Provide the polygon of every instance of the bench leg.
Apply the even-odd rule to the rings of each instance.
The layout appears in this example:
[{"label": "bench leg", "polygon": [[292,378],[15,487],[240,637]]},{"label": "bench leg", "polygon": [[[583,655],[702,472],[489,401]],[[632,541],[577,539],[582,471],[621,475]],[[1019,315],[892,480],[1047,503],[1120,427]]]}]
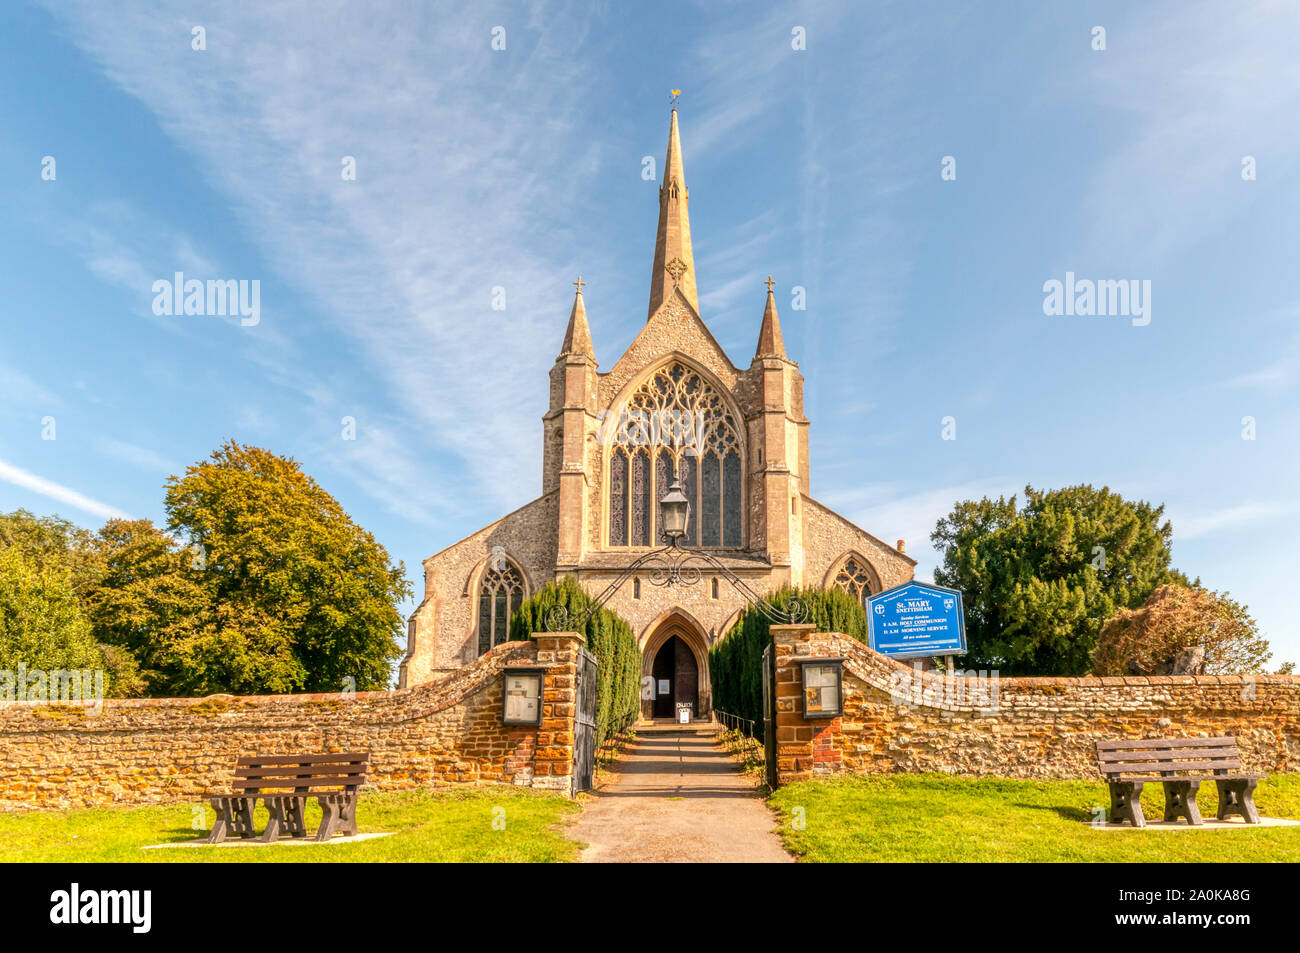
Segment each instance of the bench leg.
[{"label": "bench leg", "polygon": [[1128,820],[1138,829],[1146,826],[1141,809],[1140,797],[1144,782],[1110,782],[1109,786],[1111,798],[1110,823],[1121,823]]},{"label": "bench leg", "polygon": [[229,800],[225,798],[213,798],[209,801],[217,816],[209,835],[204,841],[208,844],[217,844],[223,842],[233,825],[233,811]]},{"label": "bench leg", "polygon": [[349,836],[357,834],[356,810],[358,798],[358,793],[352,792],[343,794],[341,798],[340,819],[344,833]]},{"label": "bench leg", "polygon": [[306,838],[306,826],[303,814],[306,798],[302,796],[281,796],[265,797],[264,802],[270,815],[266,829],[261,838],[262,842],[273,843],[286,833],[295,838]]},{"label": "bench leg", "polygon": [[233,829],[241,838],[250,838],[255,836],[253,813],[257,799],[253,797],[242,797],[236,799]]},{"label": "bench leg", "polygon": [[1238,779],[1225,781],[1216,781],[1219,800],[1217,819],[1222,820],[1233,814],[1240,814],[1248,824],[1260,824],[1259,814],[1253,800],[1253,793],[1257,785],[1257,779]]},{"label": "bench leg", "polygon": [[306,827],[304,815],[305,797],[284,798],[284,822],[285,828],[294,838],[306,838]]},{"label": "bench leg", "polygon": [[348,793],[331,793],[318,796],[323,814],[321,825],[317,833],[317,841],[327,841],[337,832],[349,837],[357,834],[356,808],[357,795]]},{"label": "bench leg", "polygon": [[249,838],[255,835],[252,813],[255,803],[255,798],[232,796],[221,796],[210,799],[210,803],[216,813],[217,817],[206,843],[215,844],[223,842],[229,835],[234,834],[242,838]]},{"label": "bench leg", "polygon": [[318,842],[331,840],[339,819],[339,804],[335,795],[323,794],[317,797],[322,809],[322,819],[315,838]]},{"label": "bench leg", "polygon": [[1163,781],[1166,802],[1164,816],[1164,821],[1175,821],[1181,818],[1186,818],[1191,826],[1201,826],[1203,822],[1197,802],[1197,796],[1200,782],[1196,780]]},{"label": "bench leg", "polygon": [[282,798],[265,798],[264,803],[268,810],[269,814],[267,825],[260,839],[262,843],[273,843],[278,840],[284,823],[284,804]]}]

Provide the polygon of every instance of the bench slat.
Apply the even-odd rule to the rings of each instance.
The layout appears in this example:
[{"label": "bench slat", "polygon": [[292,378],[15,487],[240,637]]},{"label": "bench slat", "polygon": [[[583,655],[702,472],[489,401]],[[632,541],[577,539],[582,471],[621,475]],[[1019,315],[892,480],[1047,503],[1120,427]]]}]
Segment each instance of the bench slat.
[{"label": "bench slat", "polygon": [[1101,772],[1108,775],[1131,774],[1135,771],[1231,771],[1242,766],[1242,758],[1224,758],[1217,761],[1168,761],[1164,758],[1147,761],[1132,761],[1119,764],[1100,764]]},{"label": "bench slat", "polygon": [[1176,777],[1164,776],[1114,777],[1108,776],[1105,780],[1110,781],[1154,783],[1164,782],[1190,781],[1195,780],[1204,782],[1215,781],[1256,780],[1264,779],[1268,775],[1234,774],[1216,775],[1195,775],[1188,777]]},{"label": "bench slat", "polygon": [[342,763],[368,763],[369,753],[354,753],[294,755],[266,756],[244,756],[236,759],[236,768],[284,765],[304,765],[309,766]]},{"label": "bench slat", "polygon": [[311,777],[328,777],[367,773],[364,765],[341,765],[337,766],[321,767],[282,766],[236,769],[235,778],[284,777],[306,776]]},{"label": "bench slat", "polygon": [[1141,772],[1180,771],[1207,771],[1219,769],[1235,769],[1240,768],[1240,762],[1235,760],[1231,761],[1196,761],[1192,762],[1178,761],[1156,760],[1143,762],[1128,763],[1123,765],[1107,766],[1102,767],[1103,772],[1111,774]]},{"label": "bench slat", "polygon": [[231,786],[235,791],[266,791],[282,789],[295,790],[303,790],[315,788],[359,788],[365,781],[364,777],[357,776],[352,778],[341,779],[329,778],[267,779],[235,780]]},{"label": "bench slat", "polygon": [[1124,752],[1110,752],[1099,755],[1099,760],[1102,764],[1149,760],[1209,760],[1221,758],[1232,759],[1239,757],[1238,748],[1201,749],[1147,749],[1142,751]]},{"label": "bench slat", "polygon": [[1234,761],[1194,762],[1190,764],[1172,764],[1166,761],[1154,761],[1137,764],[1112,764],[1101,767],[1101,774],[1108,776],[1131,775],[1141,772],[1180,771],[1242,771],[1242,762]]},{"label": "bench slat", "polygon": [[1176,747],[1181,748],[1203,746],[1217,746],[1236,745],[1236,737],[1223,737],[1175,739],[1122,739],[1100,740],[1096,742],[1097,752],[1121,749],[1170,748]]},{"label": "bench slat", "polygon": [[358,787],[366,782],[365,777],[360,775],[326,778],[274,778],[234,779],[231,786],[237,790],[262,789],[276,787]]}]

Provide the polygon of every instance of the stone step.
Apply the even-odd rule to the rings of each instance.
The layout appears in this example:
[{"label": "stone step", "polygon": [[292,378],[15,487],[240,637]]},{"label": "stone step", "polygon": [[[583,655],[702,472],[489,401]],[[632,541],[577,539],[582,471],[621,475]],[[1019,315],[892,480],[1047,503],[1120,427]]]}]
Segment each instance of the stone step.
[{"label": "stone step", "polygon": [[669,719],[643,720],[638,721],[633,727],[639,736],[664,734],[679,734],[712,735],[719,733],[722,729],[721,725],[715,722],[703,720],[698,720],[689,724],[679,724]]}]

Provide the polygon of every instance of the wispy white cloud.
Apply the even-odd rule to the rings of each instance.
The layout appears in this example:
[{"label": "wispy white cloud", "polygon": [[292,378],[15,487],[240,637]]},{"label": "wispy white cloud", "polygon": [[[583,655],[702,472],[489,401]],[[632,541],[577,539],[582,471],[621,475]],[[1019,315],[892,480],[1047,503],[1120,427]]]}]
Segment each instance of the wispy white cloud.
[{"label": "wispy white cloud", "polygon": [[160,279],[171,281],[176,271],[201,279],[224,277],[209,257],[196,249],[194,240],[167,221],[161,220],[121,199],[91,201],[55,219],[41,218],[36,225],[48,233],[53,241],[79,257],[88,271],[102,281],[126,293],[129,311],[174,334],[197,341],[199,333],[191,322],[153,314],[153,283]]},{"label": "wispy white cloud", "polygon": [[1177,511],[1167,515],[1172,526],[1175,538],[1179,540],[1191,540],[1266,522],[1274,522],[1291,518],[1300,513],[1300,500],[1255,500],[1198,512]]},{"label": "wispy white cloud", "polygon": [[143,470],[171,474],[181,472],[176,464],[161,454],[129,442],[107,437],[98,437],[95,445],[107,455]]},{"label": "wispy white cloud", "polygon": [[1292,339],[1288,348],[1279,356],[1253,371],[1237,375],[1224,382],[1227,387],[1241,389],[1261,389],[1276,392],[1293,387],[1300,381],[1300,337]]},{"label": "wispy white cloud", "polygon": [[957,501],[1014,494],[1024,487],[1024,482],[1004,477],[991,477],[958,484],[908,492],[906,488],[892,482],[878,482],[830,492],[821,501],[892,545],[899,538],[904,540],[908,554],[919,561],[918,578],[930,578],[938,555],[930,543],[930,535],[939,519],[949,513]]},{"label": "wispy white cloud", "polygon": [[30,406],[55,407],[60,403],[59,398],[47,388],[23,372],[15,368],[0,364],[0,401],[9,408]]},{"label": "wispy white cloud", "polygon": [[445,492],[428,478],[427,469],[412,449],[410,435],[401,436],[392,428],[391,423],[362,417],[355,421],[354,439],[342,439],[341,430],[312,446],[315,458],[327,460],[334,469],[348,478],[391,513],[408,522],[432,527],[438,525],[463,509],[464,500]]},{"label": "wispy white cloud", "polygon": [[33,492],[103,519],[120,518],[129,518],[126,513],[108,504],[93,499],[75,490],[49,480],[0,460],[0,480]]},{"label": "wispy white cloud", "polygon": [[[1226,17],[1220,3],[1200,2],[1130,7],[1123,22],[1112,24],[1109,49],[1090,58],[1091,68],[1078,75],[1079,93],[1121,117],[1127,114],[1131,134],[1094,174],[1082,205],[1086,226],[1085,249],[1112,259],[1153,267],[1194,246],[1206,236],[1220,234],[1231,221],[1274,189],[1292,181],[1300,167],[1293,123],[1279,120],[1300,110],[1300,63],[1295,54],[1295,37],[1300,34],[1300,6],[1268,0],[1242,0]],[[1256,181],[1242,181],[1240,162],[1245,155],[1255,156],[1260,174]]]},{"label": "wispy white cloud", "polygon": [[[228,198],[275,272],[311,298],[356,346],[357,371],[371,376],[411,415],[410,432],[429,436],[428,453],[451,453],[466,465],[442,468],[442,479],[473,479],[476,493],[515,503],[538,490],[531,435],[546,398],[544,370],[535,356],[554,351],[568,277],[558,266],[567,256],[548,225],[569,215],[582,184],[570,169],[587,161],[571,134],[579,105],[568,92],[582,87],[590,67],[572,53],[592,24],[590,16],[565,7],[507,18],[507,51],[493,52],[486,19],[420,7],[372,8],[347,23],[347,43],[340,43],[340,20],[307,3],[210,10],[206,52],[189,49],[189,26],[156,3],[111,11],[89,2],[49,5],[72,36],[118,85],[149,107],[170,136],[193,155],[211,184]],[[265,298],[254,350],[291,319]],[[391,460],[355,460],[382,482]],[[357,181],[344,181],[340,173],[343,155],[356,158]],[[496,286],[505,287],[507,308],[491,309]],[[293,352],[281,350],[282,363],[293,363]]]}]

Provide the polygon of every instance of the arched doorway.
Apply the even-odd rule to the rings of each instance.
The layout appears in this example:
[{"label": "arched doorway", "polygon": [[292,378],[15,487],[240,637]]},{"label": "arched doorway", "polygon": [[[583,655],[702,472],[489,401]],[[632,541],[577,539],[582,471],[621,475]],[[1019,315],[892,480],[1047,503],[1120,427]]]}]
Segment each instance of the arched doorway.
[{"label": "arched doorway", "polygon": [[694,718],[710,718],[711,710],[707,641],[702,629],[695,620],[681,610],[673,610],[648,627],[642,641],[643,665],[642,717],[647,718],[675,718],[677,703],[690,703]]},{"label": "arched doorway", "polygon": [[673,635],[664,642],[655,655],[652,664],[652,672],[655,684],[652,711],[652,718],[676,718],[676,704],[689,702],[693,713],[699,713],[698,682],[698,668],[693,653],[680,637]]}]

